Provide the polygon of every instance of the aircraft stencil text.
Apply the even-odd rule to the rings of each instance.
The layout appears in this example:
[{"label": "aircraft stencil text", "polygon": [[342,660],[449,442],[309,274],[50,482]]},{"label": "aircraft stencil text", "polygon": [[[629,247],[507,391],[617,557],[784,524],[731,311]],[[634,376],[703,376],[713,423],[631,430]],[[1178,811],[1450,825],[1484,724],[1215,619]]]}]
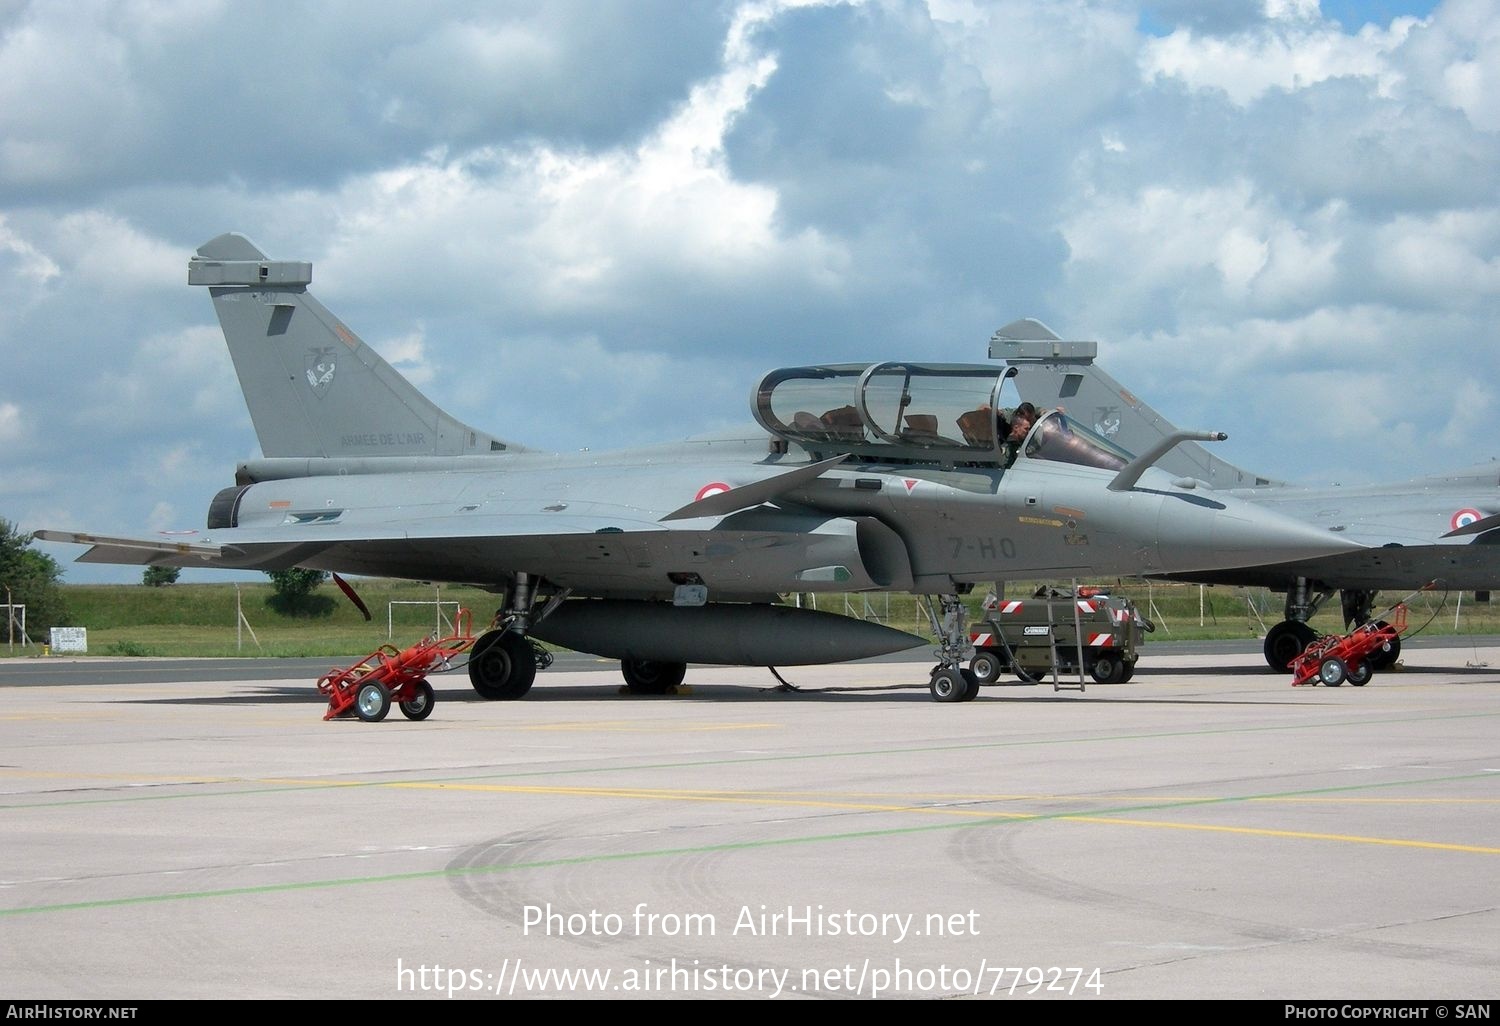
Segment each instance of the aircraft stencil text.
[{"label": "aircraft stencil text", "polygon": [[1013,539],[1008,537],[968,536],[950,536],[948,540],[951,550],[951,556],[955,559],[965,556],[977,556],[983,559],[993,559],[998,556],[1007,559],[1015,559],[1017,554],[1016,544]]}]

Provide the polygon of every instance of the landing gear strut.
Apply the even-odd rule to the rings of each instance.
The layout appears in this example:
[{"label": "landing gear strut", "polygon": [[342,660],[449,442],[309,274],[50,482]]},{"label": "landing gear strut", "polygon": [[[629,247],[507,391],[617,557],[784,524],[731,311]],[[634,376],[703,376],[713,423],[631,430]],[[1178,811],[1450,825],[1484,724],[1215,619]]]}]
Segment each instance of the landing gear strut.
[{"label": "landing gear strut", "polygon": [[554,597],[540,615],[532,615],[534,592],[530,575],[520,572],[508,594],[507,606],[496,617],[497,627],[482,635],[472,646],[467,670],[474,690],[485,700],[515,700],[524,697],[532,687],[537,671],[552,664],[552,655],[528,639],[525,633],[535,621],[547,615],[567,594]]},{"label": "landing gear strut", "polygon": [[[1371,623],[1374,603],[1377,592],[1346,589],[1341,594],[1345,631]],[[1369,670],[1383,670],[1395,663],[1400,654],[1400,635],[1390,632],[1390,637],[1379,647],[1370,652],[1363,664]],[[1375,626],[1383,629],[1390,626],[1385,620],[1374,621]],[[1349,677],[1351,683],[1362,685],[1365,681],[1355,681],[1355,672],[1351,670]]]},{"label": "landing gear strut", "polygon": [[941,609],[941,615],[935,608],[931,597],[926,598],[925,605],[934,634],[938,640],[938,664],[931,672],[930,689],[934,700],[941,702],[965,702],[977,697],[980,686],[978,677],[963,665],[966,656],[972,649],[967,628],[967,611],[958,594],[947,594],[936,597]]}]

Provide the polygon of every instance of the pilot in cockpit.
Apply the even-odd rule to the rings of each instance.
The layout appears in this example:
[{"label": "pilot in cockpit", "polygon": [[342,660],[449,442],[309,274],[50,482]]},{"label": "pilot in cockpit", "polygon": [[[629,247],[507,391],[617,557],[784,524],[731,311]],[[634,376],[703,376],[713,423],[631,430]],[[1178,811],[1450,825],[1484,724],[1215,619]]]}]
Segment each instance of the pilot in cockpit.
[{"label": "pilot in cockpit", "polygon": [[1039,415],[1035,406],[1028,401],[1017,406],[1011,419],[1011,428],[1005,440],[1018,446],[1026,437]]},{"label": "pilot in cockpit", "polygon": [[1010,429],[1004,440],[1005,455],[1004,464],[1007,468],[1013,463],[1019,450],[1039,415],[1035,406],[1029,402],[1023,402],[1014,409],[1010,421]]}]

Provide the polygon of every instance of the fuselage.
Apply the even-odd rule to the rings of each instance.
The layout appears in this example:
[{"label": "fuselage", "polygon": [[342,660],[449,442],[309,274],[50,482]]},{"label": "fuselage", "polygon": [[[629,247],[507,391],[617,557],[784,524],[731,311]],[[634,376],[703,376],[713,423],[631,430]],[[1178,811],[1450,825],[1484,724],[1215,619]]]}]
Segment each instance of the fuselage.
[{"label": "fuselage", "polygon": [[701,584],[717,600],[753,600],[787,592],[898,590],[928,593],[995,579],[1174,572],[1237,565],[1274,552],[1287,557],[1337,549],[1343,543],[1237,499],[1179,488],[1153,472],[1127,492],[1108,492],[1113,470],[1021,455],[1009,466],[962,466],[865,458],[833,468],[765,503],[724,515],[663,522],[664,516],[699,498],[778,477],[814,459],[796,447],[769,452],[766,436],[751,429],[747,433],[609,453],[519,453],[415,459],[396,473],[383,469],[390,461],[274,460],[242,465],[240,487],[220,499],[221,519],[201,540],[242,550],[257,566],[268,558],[346,573],[501,584],[518,572],[535,574],[580,596],[666,598],[682,583]]}]

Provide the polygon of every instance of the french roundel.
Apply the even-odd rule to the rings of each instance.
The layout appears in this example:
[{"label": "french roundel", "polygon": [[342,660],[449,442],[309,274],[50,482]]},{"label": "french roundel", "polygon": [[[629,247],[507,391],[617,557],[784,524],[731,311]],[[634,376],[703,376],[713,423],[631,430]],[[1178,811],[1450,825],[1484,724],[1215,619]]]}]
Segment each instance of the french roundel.
[{"label": "french roundel", "polygon": [[1455,512],[1450,519],[1451,528],[1455,530],[1471,525],[1481,519],[1484,515],[1479,511],[1472,508],[1464,508]]},{"label": "french roundel", "polygon": [[710,496],[730,491],[731,489],[729,485],[721,482],[712,482],[699,489],[695,497],[695,501],[701,500]]}]

